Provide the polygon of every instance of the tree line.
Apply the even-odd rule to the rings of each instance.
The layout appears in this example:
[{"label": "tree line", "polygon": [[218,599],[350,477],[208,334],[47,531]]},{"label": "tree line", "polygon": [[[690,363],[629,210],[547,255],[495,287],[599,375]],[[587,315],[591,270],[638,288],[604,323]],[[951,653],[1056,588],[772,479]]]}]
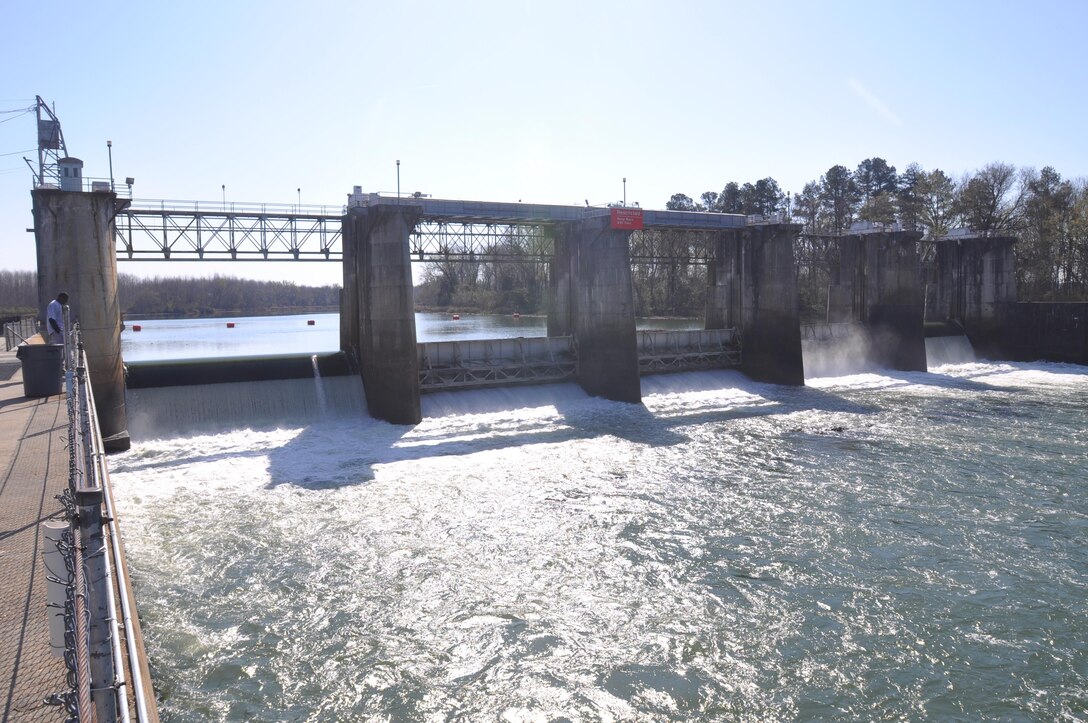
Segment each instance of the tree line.
[{"label": "tree line", "polygon": [[20,316],[36,314],[37,305],[37,288],[36,273],[29,271],[18,271],[0,270],[0,319],[9,320]]},{"label": "tree line", "polygon": [[[290,282],[250,280],[218,275],[209,278],[159,277],[144,279],[121,273],[118,278],[118,298],[122,313],[133,316],[174,315],[208,315],[227,312],[254,314],[294,310],[339,309],[340,286],[302,286]],[[32,315],[37,313],[37,274],[32,271],[0,271],[0,316]]]},{"label": "tree line", "polygon": [[813,305],[823,293],[835,260],[834,236],[849,230],[855,222],[864,221],[923,233],[922,258],[924,266],[933,259],[933,242],[957,228],[968,228],[983,236],[1015,236],[1019,298],[1034,301],[1088,301],[1088,181],[1066,179],[1053,167],[1018,169],[1009,163],[995,162],[956,178],[940,169],[926,170],[914,162],[901,172],[880,157],[865,159],[853,171],[842,165],[833,166],[817,179],[807,182],[799,193],[785,194],[773,178],[745,184],[727,183],[721,192],[706,191],[696,201],[683,193],[674,194],[666,204],[668,209],[781,216],[785,219],[803,225],[803,235],[795,249],[803,307]]},{"label": "tree line", "polygon": [[490,247],[488,255],[503,261],[482,261],[477,258],[462,258],[426,263],[422,270],[422,283],[414,288],[414,300],[417,309],[473,311],[499,313],[541,313],[546,309],[549,284],[549,264],[539,261],[538,240],[531,228],[512,226]]}]

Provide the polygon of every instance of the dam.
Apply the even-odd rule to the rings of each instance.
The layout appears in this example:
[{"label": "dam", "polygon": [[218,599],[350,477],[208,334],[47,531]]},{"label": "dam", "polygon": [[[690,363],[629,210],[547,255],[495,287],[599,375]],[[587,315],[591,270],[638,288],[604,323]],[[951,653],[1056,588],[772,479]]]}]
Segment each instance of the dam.
[{"label": "dam", "polygon": [[[362,380],[302,353],[297,378],[128,390],[136,445],[110,460],[161,706],[178,720],[451,716],[526,719],[563,716],[672,719],[759,716],[846,718],[859,709],[894,718],[920,709],[935,716],[1058,716],[1077,707],[1077,692],[1037,697],[1033,689],[1083,690],[1079,669],[1088,653],[1063,621],[1081,619],[1083,489],[1088,453],[1077,436],[1086,388],[1083,368],[1061,364],[968,362],[922,372],[887,369],[806,378],[804,386],[757,382],[735,367],[639,376],[640,405],[593,396],[573,380],[422,394],[422,422],[410,427],[378,420],[363,407]],[[227,399],[237,415],[221,422],[198,401]],[[180,413],[145,425],[140,413],[164,409]],[[1053,664],[1035,654],[1045,644],[1067,663]]]},{"label": "dam", "polygon": [[[892,227],[858,228],[828,242],[836,257],[823,320],[800,323],[793,244],[800,229],[787,218],[391,197],[353,191],[346,207],[317,212],[137,203],[110,186],[34,189],[40,288],[76,287],[104,441],[116,454],[109,461],[160,704],[171,720],[393,719],[622,720],[937,718],[1070,718],[1084,712],[1088,650],[1083,642],[1087,452],[1081,431],[1086,384],[1082,310],[1060,305],[1024,305],[1016,297],[1011,239],[969,234],[937,240],[936,266],[921,274],[917,234]],[[123,359],[115,264],[141,255],[330,262],[343,265],[344,290],[334,348],[211,362]],[[420,338],[411,298],[411,263],[442,258],[502,257],[512,236],[524,237],[548,268],[551,293],[545,332],[538,337],[432,340]],[[674,261],[669,243],[685,243],[707,270],[706,313],[694,329],[639,330],[631,304],[630,271],[635,249],[657,263]]]}]

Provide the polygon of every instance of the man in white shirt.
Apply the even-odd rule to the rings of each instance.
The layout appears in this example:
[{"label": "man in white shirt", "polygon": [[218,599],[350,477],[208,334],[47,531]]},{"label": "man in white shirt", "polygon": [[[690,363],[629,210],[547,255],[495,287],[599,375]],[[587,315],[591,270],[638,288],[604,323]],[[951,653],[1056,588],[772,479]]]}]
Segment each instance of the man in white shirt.
[{"label": "man in white shirt", "polygon": [[60,292],[54,300],[50,302],[47,308],[47,323],[48,341],[52,344],[63,344],[65,337],[64,314],[64,308],[67,304],[69,298],[66,292]]}]

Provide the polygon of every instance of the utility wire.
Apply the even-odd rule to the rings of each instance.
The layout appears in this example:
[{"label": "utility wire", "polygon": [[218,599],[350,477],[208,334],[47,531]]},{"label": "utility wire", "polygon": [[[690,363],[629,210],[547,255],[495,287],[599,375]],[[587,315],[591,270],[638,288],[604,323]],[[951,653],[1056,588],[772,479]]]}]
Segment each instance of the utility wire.
[{"label": "utility wire", "polygon": [[0,120],[0,123],[5,123],[9,121],[14,120],[22,116],[30,113],[34,111],[34,108],[28,108],[21,111],[0,111],[0,113],[7,114],[15,113],[16,115]]},{"label": "utility wire", "polygon": [[35,148],[11,152],[5,153],[0,153],[0,157],[16,155],[23,153],[28,153],[38,149]]}]

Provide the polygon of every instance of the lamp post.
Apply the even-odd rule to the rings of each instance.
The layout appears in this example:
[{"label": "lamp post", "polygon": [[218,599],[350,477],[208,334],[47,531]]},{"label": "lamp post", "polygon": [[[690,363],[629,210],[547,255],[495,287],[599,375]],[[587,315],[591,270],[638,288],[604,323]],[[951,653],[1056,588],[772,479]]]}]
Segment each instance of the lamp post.
[{"label": "lamp post", "polygon": [[400,163],[401,165],[400,159],[396,160],[397,174],[397,195],[398,203],[399,205],[400,191]]},{"label": "lamp post", "polygon": [[626,177],[623,177],[622,182],[623,180],[623,206],[626,207]]},{"label": "lamp post", "polygon": [[224,212],[226,207],[225,196],[225,184],[223,184],[222,187],[222,198],[223,206]]},{"label": "lamp post", "polygon": [[114,183],[112,161],[112,141],[107,139],[107,146],[109,158],[110,186],[111,192],[114,192]]},{"label": "lamp post", "polygon": [[298,198],[298,206],[296,210],[297,214],[301,212],[301,191],[300,187],[295,190],[297,190]]}]

